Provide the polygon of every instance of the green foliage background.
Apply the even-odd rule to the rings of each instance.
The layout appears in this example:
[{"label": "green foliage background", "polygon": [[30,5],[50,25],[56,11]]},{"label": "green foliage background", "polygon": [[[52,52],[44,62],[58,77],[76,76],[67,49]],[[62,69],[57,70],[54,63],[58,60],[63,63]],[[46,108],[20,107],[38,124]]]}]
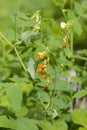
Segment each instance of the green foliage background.
[{"label": "green foliage background", "polygon": [[1,30],[6,29],[11,23],[9,16],[10,18],[10,14],[11,14],[16,11],[19,10],[20,7],[20,11],[30,13],[31,11],[34,12],[41,9],[41,10],[45,11],[45,12],[48,16],[52,16],[55,12],[54,9],[55,11],[55,7],[52,1],[48,0],[41,1],[39,0],[24,0],[26,1],[21,0],[17,1],[19,0],[1,0],[0,3],[0,20],[1,18],[0,22],[0,26]]},{"label": "green foliage background", "polygon": [[[2,130],[6,129],[7,130],[49,130],[87,130],[87,108],[86,104],[87,90],[87,34],[87,0],[42,0],[44,1],[38,0],[1,0],[0,3],[0,129]],[[41,71],[41,73],[35,73],[41,64],[46,66]],[[44,58],[41,60],[37,57],[39,51],[41,55],[44,54]],[[47,78],[42,80],[41,75],[47,72]],[[66,26],[64,29],[60,26],[60,22],[65,22]],[[50,83],[49,87],[45,89],[46,83]]]}]

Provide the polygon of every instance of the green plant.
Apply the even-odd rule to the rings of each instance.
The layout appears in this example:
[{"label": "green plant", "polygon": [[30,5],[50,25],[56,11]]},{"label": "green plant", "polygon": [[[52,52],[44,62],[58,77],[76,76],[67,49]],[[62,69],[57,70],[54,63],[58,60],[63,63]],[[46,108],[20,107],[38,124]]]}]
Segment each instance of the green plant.
[{"label": "green plant", "polygon": [[[15,27],[10,29],[4,34],[0,32],[0,40],[1,44],[0,49],[0,61],[1,65],[0,72],[0,129],[23,130],[29,130],[27,129],[36,130],[44,130],[48,129],[55,130],[74,130],[72,129],[86,130],[86,121],[85,117],[87,112],[79,109],[75,110],[73,109],[78,108],[83,109],[87,93],[86,82],[87,84],[87,70],[86,65],[87,59],[86,57],[87,53],[86,49],[81,50],[79,49],[75,50],[75,41],[81,35],[82,31],[82,27],[86,18],[86,13],[83,19],[84,12],[86,12],[87,6],[87,2],[84,0],[81,4],[78,2],[71,2],[72,5],[69,6],[73,8],[68,9],[66,8],[67,4],[67,0],[62,7],[61,2],[57,3],[57,1],[53,1],[56,5],[62,9],[62,15],[60,19],[56,20],[52,18],[47,18],[44,13],[44,12],[39,10],[32,14],[26,14],[19,11],[11,15],[11,19]],[[81,99],[81,102],[78,106],[77,101],[80,102]],[[83,120],[81,122],[81,116],[83,116]],[[79,125],[84,126],[80,128]]]}]

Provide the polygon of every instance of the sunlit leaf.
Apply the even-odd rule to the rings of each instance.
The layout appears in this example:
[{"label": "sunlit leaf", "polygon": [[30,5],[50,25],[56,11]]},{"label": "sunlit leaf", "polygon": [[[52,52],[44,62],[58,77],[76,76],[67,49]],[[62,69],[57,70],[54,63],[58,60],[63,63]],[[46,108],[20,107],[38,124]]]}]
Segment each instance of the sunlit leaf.
[{"label": "sunlit leaf", "polygon": [[38,94],[40,98],[41,98],[43,102],[49,102],[50,100],[50,96],[48,95],[49,94],[43,91],[39,91]]},{"label": "sunlit leaf", "polygon": [[83,127],[81,127],[77,130],[87,130],[87,128]]},{"label": "sunlit leaf", "polygon": [[32,36],[38,35],[37,34],[37,32],[31,31],[26,31],[22,33],[21,36],[21,40],[25,41],[26,42],[31,40]]},{"label": "sunlit leaf", "polygon": [[86,110],[82,110],[79,109],[75,110],[72,112],[72,118],[74,122],[75,123],[79,125],[81,125],[87,127],[87,111]]},{"label": "sunlit leaf", "polygon": [[22,97],[22,91],[20,87],[14,86],[12,86],[8,88],[6,92],[7,98],[10,104],[11,108],[13,108],[15,110],[20,110],[21,109]]},{"label": "sunlit leaf", "polygon": [[33,121],[27,118],[18,118],[16,122],[17,122],[16,125],[16,130],[38,130],[38,128],[37,127]]},{"label": "sunlit leaf", "polygon": [[60,91],[67,91],[68,92],[72,90],[72,85],[66,81],[62,80],[58,80],[55,84],[55,85],[54,89]]},{"label": "sunlit leaf", "polygon": [[34,65],[35,63],[33,59],[31,58],[30,57],[28,64],[28,72],[29,72],[32,79],[35,79],[35,70]]},{"label": "sunlit leaf", "polygon": [[68,130],[68,127],[64,121],[65,120],[57,120],[59,121],[55,121],[51,124],[50,122],[46,121],[40,123],[40,125],[42,129],[43,130]]},{"label": "sunlit leaf", "polygon": [[87,9],[87,1],[85,0],[84,0],[81,2],[81,6],[84,10]]},{"label": "sunlit leaf", "polygon": [[87,95],[87,91],[85,90],[81,90],[80,92],[76,93],[75,94],[73,98],[81,98]]},{"label": "sunlit leaf", "polygon": [[75,10],[78,15],[82,14],[82,10],[83,11],[80,3],[76,2],[75,3]]},{"label": "sunlit leaf", "polygon": [[74,22],[74,30],[76,34],[80,36],[82,32],[82,28],[80,23],[78,22]]},{"label": "sunlit leaf", "polygon": [[2,115],[4,116],[0,116],[0,127],[13,129],[15,130],[16,128],[16,121],[13,119],[8,119],[6,116]]}]

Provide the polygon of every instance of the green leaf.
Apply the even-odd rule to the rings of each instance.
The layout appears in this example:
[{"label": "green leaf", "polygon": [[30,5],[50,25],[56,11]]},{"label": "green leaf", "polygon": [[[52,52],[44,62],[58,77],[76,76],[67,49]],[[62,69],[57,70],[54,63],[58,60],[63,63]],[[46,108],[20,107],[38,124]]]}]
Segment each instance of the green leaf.
[{"label": "green leaf", "polygon": [[87,130],[87,128],[83,127],[80,127],[79,130]]},{"label": "green leaf", "polygon": [[16,126],[16,130],[38,130],[37,126],[35,125],[34,121],[31,120],[27,118],[18,118],[17,121]]},{"label": "green leaf", "polygon": [[21,12],[17,12],[17,16],[22,19],[27,20],[29,18],[24,14],[26,13]]},{"label": "green leaf", "polygon": [[78,15],[82,14],[83,10],[80,3],[75,2],[75,10]]},{"label": "green leaf", "polygon": [[40,121],[40,126],[42,129],[43,130],[54,130],[51,123],[47,121],[42,121],[41,123]]},{"label": "green leaf", "polygon": [[82,18],[87,19],[87,14],[85,12],[82,16]]},{"label": "green leaf", "polygon": [[14,76],[13,78],[9,78],[10,80],[16,83],[29,83],[29,82],[28,78],[24,77],[22,77]]},{"label": "green leaf", "polygon": [[70,92],[72,89],[72,85],[66,81],[62,80],[58,80],[56,83],[55,87],[53,88],[56,90],[61,91],[65,91]]},{"label": "green leaf", "polygon": [[22,92],[21,88],[16,86],[11,86],[13,87],[9,87],[6,92],[7,98],[9,102],[11,107],[15,110],[20,110],[21,109],[22,97]]},{"label": "green leaf", "polygon": [[24,20],[27,20],[29,18],[22,12],[16,12],[12,14],[11,13],[10,17],[13,23],[14,22],[15,24],[15,18],[20,18]]},{"label": "green leaf", "polygon": [[23,116],[27,115],[28,111],[30,111],[26,108],[28,107],[23,106],[25,107],[23,107],[19,110],[16,112],[16,116],[19,117],[23,117]]},{"label": "green leaf", "polygon": [[43,91],[38,91],[38,94],[42,101],[45,102],[49,102],[50,100],[50,96],[48,95],[49,94]]},{"label": "green leaf", "polygon": [[65,103],[67,102],[60,98],[56,99],[58,98],[54,98],[53,97],[52,102],[57,108],[61,109],[65,109],[69,107],[68,103]]},{"label": "green leaf", "polygon": [[12,14],[10,17],[12,21],[16,26],[21,27],[29,27],[29,21],[28,21],[26,16],[22,13],[19,13],[19,15],[16,11],[16,13]]},{"label": "green leaf", "polygon": [[13,129],[16,129],[16,121],[13,119],[9,119],[5,116],[0,116],[0,127]]},{"label": "green leaf", "polygon": [[68,130],[68,128],[64,120],[59,120],[57,121],[56,121],[51,124],[50,122],[46,121],[44,121],[40,123],[40,128],[41,126],[42,130]]},{"label": "green leaf", "polygon": [[68,12],[68,16],[69,20],[71,20],[75,21],[77,18],[75,14],[73,14],[75,13],[69,10]]},{"label": "green leaf", "polygon": [[81,90],[80,92],[76,93],[75,94],[73,98],[81,98],[87,95],[87,91],[85,90]]},{"label": "green leaf", "polygon": [[80,23],[75,21],[74,24],[74,30],[77,35],[80,36],[82,32],[82,28]]},{"label": "green leaf", "polygon": [[68,126],[67,125],[63,119],[59,119],[59,120],[54,122],[53,125],[53,126],[55,129],[53,130],[68,130]]},{"label": "green leaf", "polygon": [[9,87],[14,86],[13,83],[6,83],[0,82],[0,88],[3,87]]},{"label": "green leaf", "polygon": [[84,10],[87,9],[87,1],[85,0],[83,0],[81,4],[81,6]]},{"label": "green leaf", "polygon": [[31,57],[28,63],[28,72],[29,72],[32,79],[35,79],[35,70],[34,65],[35,63],[33,59]]},{"label": "green leaf", "polygon": [[81,84],[82,82],[82,81],[81,77],[75,77],[77,76],[73,77],[72,78],[75,83]]},{"label": "green leaf", "polygon": [[10,28],[6,30],[6,36],[11,40],[15,40],[15,31],[12,29]]},{"label": "green leaf", "polygon": [[63,113],[63,118],[66,122],[70,122],[72,119],[71,117],[71,113],[69,112],[67,113]]},{"label": "green leaf", "polygon": [[64,8],[65,3],[66,5],[67,0],[52,0],[56,6],[60,8]]},{"label": "green leaf", "polygon": [[72,113],[72,116],[73,122],[79,125],[81,125],[87,127],[87,111],[86,110],[82,110],[78,109],[76,111],[75,109]]},{"label": "green leaf", "polygon": [[31,40],[32,36],[38,35],[36,34],[39,32],[30,31],[26,31],[22,33],[21,36],[21,40],[25,41],[25,42],[29,41],[28,42]]}]

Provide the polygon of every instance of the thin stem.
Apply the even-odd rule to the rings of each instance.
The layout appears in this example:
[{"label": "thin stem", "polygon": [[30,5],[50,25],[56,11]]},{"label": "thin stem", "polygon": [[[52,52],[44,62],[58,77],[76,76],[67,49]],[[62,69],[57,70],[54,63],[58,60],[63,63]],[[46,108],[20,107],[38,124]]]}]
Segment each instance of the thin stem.
[{"label": "thin stem", "polygon": [[0,32],[0,36],[13,48],[21,64],[25,72],[27,72],[27,70],[19,54],[16,48],[4,35]]},{"label": "thin stem", "polygon": [[82,102],[80,106],[80,109],[82,109],[84,105],[86,99],[84,98],[86,97],[84,97]]},{"label": "thin stem", "polygon": [[67,22],[66,10],[62,10],[63,15]]},{"label": "thin stem", "polygon": [[73,30],[71,28],[71,50],[73,54]]},{"label": "thin stem", "polygon": [[19,54],[15,46],[13,46],[13,48],[21,64],[25,72],[27,72],[27,70]]},{"label": "thin stem", "polygon": [[6,61],[5,57],[6,59],[5,49],[5,45],[4,44],[2,45],[3,49],[3,53],[4,63]]},{"label": "thin stem", "polygon": [[17,39],[17,13],[13,14],[15,15],[15,42]]},{"label": "thin stem", "polygon": [[45,109],[43,110],[46,110],[43,102],[39,93],[38,91],[37,94],[37,95],[43,108]]},{"label": "thin stem", "polygon": [[0,34],[1,38],[2,38],[12,47],[13,47],[12,43],[0,32]]}]

